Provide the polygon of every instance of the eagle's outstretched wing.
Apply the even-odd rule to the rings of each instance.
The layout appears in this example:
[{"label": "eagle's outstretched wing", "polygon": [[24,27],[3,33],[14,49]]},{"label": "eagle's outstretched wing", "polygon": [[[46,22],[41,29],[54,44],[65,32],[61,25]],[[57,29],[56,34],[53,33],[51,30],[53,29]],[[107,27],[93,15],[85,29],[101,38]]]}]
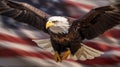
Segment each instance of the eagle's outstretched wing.
[{"label": "eagle's outstretched wing", "polygon": [[79,30],[83,37],[84,35],[84,38],[89,39],[91,39],[98,36],[99,35],[103,33],[107,30],[111,28],[116,25],[120,24],[120,4],[115,4],[117,5],[112,5],[98,8],[94,9],[93,9],[88,13],[84,16],[78,20],[74,21],[77,22],[72,24],[77,27],[75,28]]},{"label": "eagle's outstretched wing", "polygon": [[50,15],[49,15],[42,11],[26,3],[21,2],[17,2],[8,0],[0,0],[0,13],[1,15],[10,17],[20,22],[23,22],[35,27],[35,28],[45,31],[43,32],[47,32],[47,29],[46,31],[45,26],[47,19]]}]

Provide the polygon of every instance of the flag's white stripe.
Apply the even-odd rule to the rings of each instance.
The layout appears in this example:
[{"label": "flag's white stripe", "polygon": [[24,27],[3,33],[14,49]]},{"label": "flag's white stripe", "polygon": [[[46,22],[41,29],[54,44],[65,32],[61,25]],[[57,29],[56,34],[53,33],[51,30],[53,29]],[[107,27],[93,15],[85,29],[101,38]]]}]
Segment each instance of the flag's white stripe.
[{"label": "flag's white stripe", "polygon": [[[15,33],[15,29],[14,31],[11,29],[5,29],[0,27],[0,32],[1,34],[5,34],[17,37],[20,37],[16,34]],[[18,31],[20,31],[19,29]],[[17,30],[17,29],[16,28],[16,30]]]},{"label": "flag's white stripe", "polygon": [[41,51],[45,52],[46,51],[41,48],[37,46],[26,45],[15,43],[3,41],[0,41],[0,45],[1,47],[10,48],[15,49],[13,48],[18,49],[30,52],[36,52]]},{"label": "flag's white stripe", "polygon": [[77,7],[82,9],[79,10],[83,10],[85,12],[89,12],[90,10],[86,8],[82,7]]},{"label": "flag's white stripe", "polygon": [[12,67],[10,66],[15,67],[83,67],[79,64],[74,62],[68,61],[64,61],[60,63],[55,62],[54,60],[48,59],[47,60],[33,57],[15,57],[11,58],[0,58],[0,66],[8,67]]},{"label": "flag's white stripe", "polygon": [[2,24],[2,19],[0,15],[0,28]]},{"label": "flag's white stripe", "polygon": [[109,4],[112,3],[107,0],[102,1],[104,0],[96,0],[98,1],[94,0],[67,0],[70,1],[77,3],[80,3],[93,6],[99,7],[97,6],[104,6]]},{"label": "flag's white stripe", "polygon": [[32,38],[48,38],[50,36],[42,31],[38,30],[33,31],[35,30],[31,30],[21,29],[22,34],[23,33],[25,33],[26,36]]},{"label": "flag's white stripe", "polygon": [[119,29],[120,31],[120,25],[114,27],[115,29]]},{"label": "flag's white stripe", "polygon": [[120,51],[113,50],[105,52],[102,56],[105,57],[109,57],[116,56],[120,57]]},{"label": "flag's white stripe", "polygon": [[67,0],[75,3],[87,4],[85,5],[97,6],[95,3],[91,2],[88,1],[90,0],[85,1],[87,0],[79,0],[81,1],[77,0]]},{"label": "flag's white stripe", "polygon": [[49,36],[49,35],[44,33],[44,32],[36,30],[32,30],[22,29],[17,30],[19,29],[8,29],[0,28],[0,32],[1,34],[5,34],[17,37],[21,36],[19,37],[24,37],[37,38],[48,38]]},{"label": "flag's white stripe", "polygon": [[[119,43],[120,41],[119,39],[117,39],[110,37],[105,38],[103,37],[97,37],[97,38],[90,40],[85,40],[85,42],[92,42],[100,44],[102,44],[113,47],[120,47]],[[113,44],[114,44],[114,45],[113,46]]]}]

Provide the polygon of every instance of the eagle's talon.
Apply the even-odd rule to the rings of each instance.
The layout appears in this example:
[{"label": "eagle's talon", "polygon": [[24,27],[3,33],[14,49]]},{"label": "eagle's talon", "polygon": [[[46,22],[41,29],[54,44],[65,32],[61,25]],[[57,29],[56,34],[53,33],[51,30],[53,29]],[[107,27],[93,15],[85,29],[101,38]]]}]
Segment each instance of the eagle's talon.
[{"label": "eagle's talon", "polygon": [[61,58],[62,60],[67,59],[67,58],[71,53],[70,49],[68,49],[68,50],[64,52],[61,54]]},{"label": "eagle's talon", "polygon": [[54,57],[55,61],[57,62],[61,62],[62,61],[58,52],[56,50]]}]

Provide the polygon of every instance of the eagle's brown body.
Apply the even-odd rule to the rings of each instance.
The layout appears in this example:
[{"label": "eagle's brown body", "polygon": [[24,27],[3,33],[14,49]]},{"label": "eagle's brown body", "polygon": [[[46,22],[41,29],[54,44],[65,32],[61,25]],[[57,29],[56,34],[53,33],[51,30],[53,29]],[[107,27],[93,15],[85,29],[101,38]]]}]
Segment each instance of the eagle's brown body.
[{"label": "eagle's brown body", "polygon": [[[95,56],[91,58],[97,57],[100,56],[96,54],[92,55],[89,51],[90,50],[99,54],[102,54],[98,51],[94,50],[91,48],[84,46],[82,47],[81,44],[84,39],[91,39],[96,37],[103,33],[107,30],[119,24],[120,24],[120,4],[115,5],[111,5],[98,8],[94,9],[93,9],[88,13],[86,15],[79,19],[73,20],[72,18],[68,17],[67,18],[69,21],[70,27],[68,31],[68,33],[57,33],[59,34],[54,33],[47,29],[45,27],[49,17],[51,17],[51,16],[44,12],[28,4],[21,2],[15,2],[7,0],[0,0],[0,14],[4,16],[10,17],[18,21],[26,23],[32,26],[49,34],[50,34],[51,42],[53,47],[56,52],[57,50],[59,54],[65,51],[69,48],[72,54],[75,55],[73,54],[77,53],[79,59],[82,55],[83,58],[82,54],[86,55],[85,50],[86,50],[88,54],[87,55]],[[89,59],[91,57],[85,56],[85,58]],[[81,50],[77,51],[79,48]],[[83,53],[80,52],[84,51],[83,52]],[[88,48],[89,50],[87,50]]]},{"label": "eagle's brown body", "polygon": [[[69,32],[65,34],[64,33],[60,34],[62,33],[56,34],[55,34],[51,32],[52,33],[51,38],[52,44],[55,50],[62,51],[64,51],[68,48],[70,48],[72,54],[74,54],[80,47],[81,46],[80,43],[82,43],[83,36],[82,38],[79,32],[75,32],[78,30],[72,29],[71,28]],[[73,45],[74,45],[74,46],[73,47]],[[76,47],[76,48],[75,49],[75,47]],[[60,53],[60,52],[59,51],[59,53]]]}]

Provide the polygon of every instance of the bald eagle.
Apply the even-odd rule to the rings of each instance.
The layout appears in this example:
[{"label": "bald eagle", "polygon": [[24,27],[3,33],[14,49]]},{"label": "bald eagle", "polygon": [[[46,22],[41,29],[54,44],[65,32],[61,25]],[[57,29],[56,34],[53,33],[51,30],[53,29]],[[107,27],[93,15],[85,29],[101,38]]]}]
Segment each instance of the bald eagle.
[{"label": "bald eagle", "polygon": [[[84,39],[92,39],[102,34],[107,30],[119,24],[120,22],[120,4],[115,4],[107,6],[97,8],[93,9],[84,16],[82,18],[78,19],[74,19],[69,17],[63,16],[52,16],[30,5],[26,3],[21,2],[17,2],[8,0],[0,0],[0,14],[4,16],[10,17],[16,20],[17,21],[26,23],[32,26],[49,34],[50,36],[50,43],[52,46],[54,50],[54,57],[56,62],[60,62],[65,59],[69,56],[73,56],[81,60],[94,59],[95,57],[99,57],[103,52],[90,47],[82,43]],[[48,42],[47,40],[46,42]]]}]

